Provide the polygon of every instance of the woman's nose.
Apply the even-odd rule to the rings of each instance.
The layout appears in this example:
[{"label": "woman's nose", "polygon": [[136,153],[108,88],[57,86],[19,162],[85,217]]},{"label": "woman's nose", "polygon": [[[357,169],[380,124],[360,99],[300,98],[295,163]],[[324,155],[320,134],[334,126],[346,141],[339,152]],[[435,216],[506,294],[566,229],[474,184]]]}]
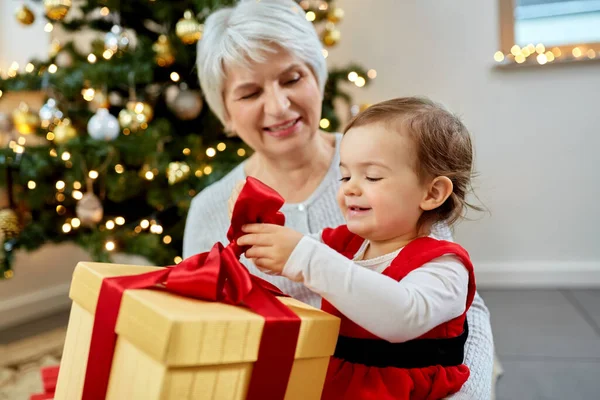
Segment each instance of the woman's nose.
[{"label": "woman's nose", "polygon": [[274,116],[280,116],[286,113],[290,105],[290,101],[286,93],[283,89],[275,86],[272,90],[267,91],[265,98],[265,113]]}]

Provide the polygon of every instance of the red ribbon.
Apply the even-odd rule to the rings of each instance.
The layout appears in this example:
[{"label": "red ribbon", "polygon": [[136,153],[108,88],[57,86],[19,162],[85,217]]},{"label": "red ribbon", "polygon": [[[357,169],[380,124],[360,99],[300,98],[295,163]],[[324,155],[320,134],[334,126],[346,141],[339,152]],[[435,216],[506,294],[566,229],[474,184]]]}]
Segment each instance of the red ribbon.
[{"label": "red ribbon", "polygon": [[284,202],[276,192],[256,179],[248,178],[237,200],[232,217],[232,223],[227,235],[231,243],[226,247],[217,242],[210,251],[192,256],[175,266],[139,275],[107,278],[103,280],[97,304],[82,398],[88,400],[105,399],[117,336],[114,331],[124,290],[150,288],[163,283],[167,291],[184,296],[210,301],[217,301],[247,307],[265,318],[257,360],[254,365],[247,395],[248,400],[279,400],[284,398],[293,362],[300,326],[300,318],[274,297],[282,294],[276,287],[261,279],[251,275],[238,259],[244,250],[236,245],[235,240],[242,235],[241,226],[246,223],[265,222],[283,225],[285,217],[278,211]]}]

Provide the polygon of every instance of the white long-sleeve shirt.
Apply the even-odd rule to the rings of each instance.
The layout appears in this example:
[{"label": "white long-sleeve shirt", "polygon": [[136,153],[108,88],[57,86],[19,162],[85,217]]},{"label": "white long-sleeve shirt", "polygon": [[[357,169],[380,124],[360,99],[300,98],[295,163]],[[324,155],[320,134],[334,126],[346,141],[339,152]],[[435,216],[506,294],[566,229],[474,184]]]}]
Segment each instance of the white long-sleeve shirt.
[{"label": "white long-sleeve shirt", "polygon": [[468,289],[469,274],[462,262],[454,255],[443,255],[410,272],[402,280],[397,281],[381,273],[403,249],[373,259],[361,260],[369,242],[365,241],[352,260],[347,258],[320,241],[320,235],[303,236],[283,268],[282,275],[301,283],[327,300],[348,318],[375,335],[390,342],[402,342],[419,337],[433,328],[464,313]]}]

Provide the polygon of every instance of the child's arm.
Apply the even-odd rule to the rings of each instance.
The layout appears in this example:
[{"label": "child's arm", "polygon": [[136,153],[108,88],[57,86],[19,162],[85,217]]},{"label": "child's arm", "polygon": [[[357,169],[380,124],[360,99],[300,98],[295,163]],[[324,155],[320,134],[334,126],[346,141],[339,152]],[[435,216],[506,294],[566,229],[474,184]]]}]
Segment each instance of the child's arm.
[{"label": "child's arm", "polygon": [[460,315],[465,312],[468,283],[468,272],[458,259],[451,255],[442,256],[411,272],[399,282],[379,273],[360,266],[330,248],[307,237],[303,237],[293,251],[281,274],[295,281],[302,282],[309,288],[325,298],[349,318],[372,333],[391,342],[403,342],[420,336],[440,324]]}]

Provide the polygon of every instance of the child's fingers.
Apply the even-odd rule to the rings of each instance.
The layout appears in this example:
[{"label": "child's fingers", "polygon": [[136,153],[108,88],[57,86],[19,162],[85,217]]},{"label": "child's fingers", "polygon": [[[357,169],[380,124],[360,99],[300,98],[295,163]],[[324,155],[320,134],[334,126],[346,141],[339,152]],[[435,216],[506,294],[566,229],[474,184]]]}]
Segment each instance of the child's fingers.
[{"label": "child's fingers", "polygon": [[272,245],[272,238],[269,238],[269,235],[257,233],[255,234],[246,234],[238,238],[236,242],[239,246],[268,246]]},{"label": "child's fingers", "polygon": [[277,230],[277,229],[281,227],[278,225],[262,223],[256,223],[252,224],[247,224],[243,226],[242,227],[242,231],[246,233],[271,233]]},{"label": "child's fingers", "polygon": [[254,259],[261,258],[266,259],[270,258],[270,249],[269,247],[261,246],[252,246],[250,249],[246,250],[245,255],[248,258]]}]

